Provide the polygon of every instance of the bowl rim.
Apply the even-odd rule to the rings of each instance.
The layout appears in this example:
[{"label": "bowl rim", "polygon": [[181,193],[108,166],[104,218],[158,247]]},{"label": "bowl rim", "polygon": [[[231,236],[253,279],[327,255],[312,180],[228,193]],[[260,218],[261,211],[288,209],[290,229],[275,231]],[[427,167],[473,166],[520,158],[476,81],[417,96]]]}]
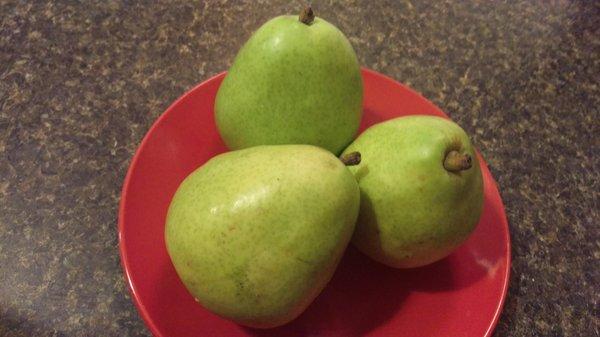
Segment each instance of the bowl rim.
[{"label": "bowl rim", "polygon": [[[222,71],[197,84],[180,96],[157,118],[146,132],[138,146],[130,162],[121,190],[118,214],[118,237],[120,264],[123,270],[127,287],[135,306],[146,325],[154,336],[163,336],[154,322],[145,306],[140,300],[134,283],[131,276],[128,255],[125,245],[127,239],[124,234],[125,223],[126,203],[133,173],[137,166],[141,153],[147,145],[149,139],[153,133],[174,108],[203,86],[226,75],[227,71]],[[502,285],[502,294],[491,322],[483,337],[491,337],[497,325],[505,304],[508,291],[512,263],[511,252],[510,228],[507,219],[505,206],[500,194],[496,180],[490,172],[490,180],[499,196],[501,211],[500,220],[506,229],[505,233],[506,251],[506,267],[504,271],[504,281]],[[450,117],[432,102],[418,92],[388,76],[361,66],[362,75],[366,74],[400,87],[409,92],[420,97],[429,105],[446,117]],[[489,168],[483,159],[481,162],[489,172]]]},{"label": "bowl rim", "polygon": [[193,93],[202,87],[226,74],[226,70],[209,78],[194,86],[178,98],[171,104],[167,108],[153,123],[145,134],[137,148],[131,160],[123,183],[119,205],[118,220],[118,240],[121,265],[123,270],[128,288],[134,303],[144,321],[154,336],[161,336],[160,332],[152,320],[144,304],[139,300],[135,285],[130,274],[130,267],[125,244],[126,238],[124,234],[126,209],[125,206],[132,175],[136,168],[139,160],[140,154],[146,146],[150,137],[162,122],[178,104],[186,99]]}]

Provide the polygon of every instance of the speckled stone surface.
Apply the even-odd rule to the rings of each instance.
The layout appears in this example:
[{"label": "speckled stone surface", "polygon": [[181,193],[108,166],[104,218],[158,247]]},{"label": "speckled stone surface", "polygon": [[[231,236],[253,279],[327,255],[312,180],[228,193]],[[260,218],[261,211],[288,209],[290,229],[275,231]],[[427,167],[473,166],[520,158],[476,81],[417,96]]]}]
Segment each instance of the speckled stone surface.
[{"label": "speckled stone surface", "polygon": [[[119,263],[116,223],[120,189],[132,155],[148,128],[170,103],[195,84],[227,68],[248,34],[273,15],[297,12],[301,3],[238,1],[191,2],[73,1],[0,1],[0,336],[149,336],[129,297]],[[404,82],[437,104],[472,135],[474,143],[480,148],[500,186],[510,224],[513,261],[509,295],[495,336],[600,336],[600,211],[600,4],[596,1],[412,1],[352,1],[345,4],[315,0],[315,11],[347,33],[362,64]]]}]

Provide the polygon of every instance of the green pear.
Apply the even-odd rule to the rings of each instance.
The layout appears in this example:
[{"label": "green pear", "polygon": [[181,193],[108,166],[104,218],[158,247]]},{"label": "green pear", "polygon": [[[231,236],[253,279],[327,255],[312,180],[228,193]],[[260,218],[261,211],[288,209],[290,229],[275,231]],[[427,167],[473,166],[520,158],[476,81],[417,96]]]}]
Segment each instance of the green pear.
[{"label": "green pear", "polygon": [[220,135],[230,149],[239,149],[259,145],[294,144],[307,144],[319,146],[338,154],[352,141],[358,129],[362,114],[363,87],[359,64],[351,44],[340,30],[325,20],[313,16],[309,7],[299,17],[290,15],[273,18],[258,29],[240,50],[219,89],[215,103],[215,118]]},{"label": "green pear", "polygon": [[483,206],[483,185],[481,172],[476,153],[463,129],[451,121],[438,117],[417,115],[394,119],[372,126],[359,136],[344,152],[359,151],[362,156],[361,164],[350,168],[359,183],[361,194],[361,203],[359,216],[352,242],[364,253],[374,259],[392,267],[403,268],[417,267],[432,263],[445,257],[466,240],[478,222]]},{"label": "green pear", "polygon": [[190,293],[207,309],[225,318],[250,327],[267,328],[282,325],[296,318],[313,300],[329,281],[352,235],[358,213],[360,193],[356,181],[343,162],[324,149],[308,145],[275,145],[254,147],[218,155],[190,174],[180,185],[171,202],[166,219],[165,238],[167,249],[177,273]]}]

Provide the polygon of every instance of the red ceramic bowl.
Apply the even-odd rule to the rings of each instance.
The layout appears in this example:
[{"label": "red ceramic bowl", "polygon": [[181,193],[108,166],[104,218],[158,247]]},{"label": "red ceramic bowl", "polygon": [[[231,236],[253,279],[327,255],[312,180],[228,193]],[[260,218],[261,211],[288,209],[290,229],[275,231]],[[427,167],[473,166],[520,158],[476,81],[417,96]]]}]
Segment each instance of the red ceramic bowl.
[{"label": "red ceramic bowl", "polygon": [[[242,327],[212,314],[195,302],[178,278],[167,254],[163,237],[165,216],[170,201],[179,184],[187,175],[212,157],[227,150],[217,132],[213,116],[213,103],[218,88],[224,76],[223,72],[197,86],[180,98],[158,119],[144,138],[131,163],[123,186],[119,215],[119,237],[121,260],[133,299],[142,317],[155,336],[337,336],[341,337],[376,336],[490,336],[501,312],[507,289],[510,263],[510,247],[508,226],[502,202],[495,183],[483,160],[480,160],[485,187],[485,202],[483,215],[476,230],[466,243],[446,259],[429,266],[411,270],[396,270],[374,262],[350,246],[329,285],[299,318],[285,326],[267,331]],[[361,130],[375,123],[395,117],[412,114],[447,116],[422,96],[386,76],[364,69],[364,118]]]}]

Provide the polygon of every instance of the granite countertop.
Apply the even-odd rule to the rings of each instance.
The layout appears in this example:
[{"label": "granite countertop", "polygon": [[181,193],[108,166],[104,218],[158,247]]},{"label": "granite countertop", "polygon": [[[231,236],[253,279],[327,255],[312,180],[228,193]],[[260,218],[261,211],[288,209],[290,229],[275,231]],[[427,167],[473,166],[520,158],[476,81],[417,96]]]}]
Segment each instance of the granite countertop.
[{"label": "granite countertop", "polygon": [[[228,68],[238,48],[259,25],[274,15],[298,12],[301,3],[217,1],[211,3],[106,1],[56,2],[0,0],[0,336],[149,336],[130,299],[119,262],[116,222],[120,190],[132,154],[151,125],[170,103],[195,84]],[[600,336],[600,223],[598,198],[600,189],[600,6],[595,1],[411,1],[384,1],[316,2],[315,11],[347,33],[363,65],[402,81],[434,102],[468,131],[486,159],[500,187],[510,225],[513,258],[509,294],[495,336]]]}]

